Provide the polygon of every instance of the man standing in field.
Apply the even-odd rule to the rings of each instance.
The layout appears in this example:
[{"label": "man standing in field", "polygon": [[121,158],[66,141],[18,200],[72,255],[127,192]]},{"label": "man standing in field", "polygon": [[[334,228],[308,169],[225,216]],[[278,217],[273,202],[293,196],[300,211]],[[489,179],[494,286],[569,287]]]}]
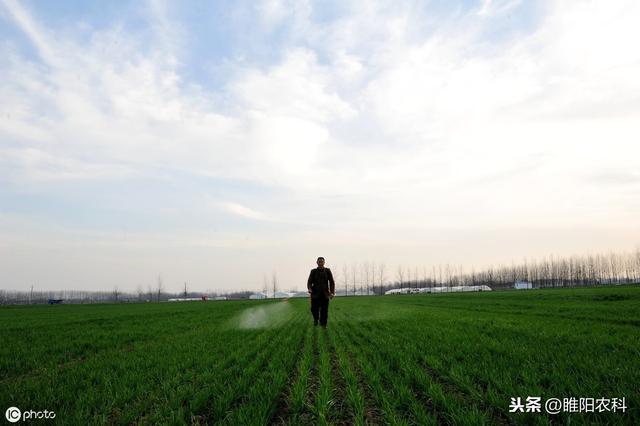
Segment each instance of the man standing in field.
[{"label": "man standing in field", "polygon": [[317,262],[318,267],[311,270],[308,280],[307,286],[311,301],[311,310],[313,317],[315,327],[319,322],[322,327],[326,328],[327,324],[329,300],[335,296],[335,283],[330,269],[324,267],[325,259],[322,257],[318,257]]}]

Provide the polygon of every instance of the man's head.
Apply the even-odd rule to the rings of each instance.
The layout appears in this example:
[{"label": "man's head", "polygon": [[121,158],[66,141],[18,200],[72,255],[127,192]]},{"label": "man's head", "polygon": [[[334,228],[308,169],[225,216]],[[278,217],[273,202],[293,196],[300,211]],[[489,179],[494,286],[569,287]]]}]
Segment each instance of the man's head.
[{"label": "man's head", "polygon": [[324,267],[325,260],[324,257],[318,257],[316,262],[319,268],[320,266],[320,268]]}]

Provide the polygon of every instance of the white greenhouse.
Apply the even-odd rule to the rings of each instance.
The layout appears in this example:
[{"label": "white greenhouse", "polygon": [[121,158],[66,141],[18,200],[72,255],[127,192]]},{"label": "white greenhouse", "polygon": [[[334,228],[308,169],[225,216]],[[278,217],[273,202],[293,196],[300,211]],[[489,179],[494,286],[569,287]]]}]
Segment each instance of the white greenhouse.
[{"label": "white greenhouse", "polygon": [[492,291],[491,287],[484,285],[475,285],[473,286],[440,286],[434,287],[412,288],[398,288],[389,290],[385,292],[385,295],[402,294],[431,293],[438,293],[461,292],[471,292],[488,291]]},{"label": "white greenhouse", "polygon": [[523,281],[518,281],[514,283],[514,289],[532,289],[533,287],[531,282]]}]

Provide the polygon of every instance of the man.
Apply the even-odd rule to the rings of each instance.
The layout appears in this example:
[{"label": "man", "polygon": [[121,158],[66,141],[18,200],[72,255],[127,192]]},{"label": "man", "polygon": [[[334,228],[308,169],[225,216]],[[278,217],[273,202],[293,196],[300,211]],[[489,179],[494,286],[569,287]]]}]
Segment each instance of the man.
[{"label": "man", "polygon": [[329,300],[335,296],[335,283],[330,269],[324,267],[325,259],[322,257],[318,257],[317,262],[318,267],[311,270],[308,280],[307,286],[311,299],[311,310],[313,317],[315,327],[319,322],[322,327],[326,328],[327,324]]}]

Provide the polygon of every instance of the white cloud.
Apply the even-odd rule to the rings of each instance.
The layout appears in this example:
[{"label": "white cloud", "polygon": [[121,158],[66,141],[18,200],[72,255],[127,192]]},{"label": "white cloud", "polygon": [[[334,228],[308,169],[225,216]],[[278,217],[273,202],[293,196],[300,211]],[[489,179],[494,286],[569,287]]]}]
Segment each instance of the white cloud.
[{"label": "white cloud", "polygon": [[[301,192],[366,192],[372,182],[394,189],[400,197],[409,183],[428,178],[441,183],[443,192],[457,190],[452,182],[515,167],[519,157],[547,154],[559,144],[543,122],[553,117],[584,111],[588,118],[603,114],[601,106],[611,105],[617,115],[635,116],[638,88],[633,43],[637,31],[633,24],[638,8],[633,3],[553,5],[537,32],[504,42],[499,49],[479,42],[483,28],[468,16],[458,18],[469,24],[467,31],[440,30],[416,43],[411,17],[406,8],[391,16],[385,7],[365,7],[361,15],[349,15],[324,28],[305,26],[305,37],[310,40],[326,39],[334,50],[323,65],[309,47],[289,50],[278,64],[262,69],[238,65],[224,92],[229,109],[216,109],[218,94],[183,86],[174,62],[139,53],[139,42],[116,29],[94,34],[89,46],[62,39],[65,54],[46,43],[46,32],[17,2],[6,2],[21,27],[54,64],[51,71],[17,58],[5,72],[4,93],[19,108],[12,119],[1,122],[3,132],[54,158],[90,166],[92,161],[146,165],[167,165],[208,175],[273,182]],[[168,19],[162,3],[151,2],[159,33],[180,33]],[[279,2],[265,4],[265,15],[278,22],[290,19]],[[580,125],[579,120],[553,129],[564,133]],[[487,4],[483,7],[501,9],[513,3]],[[626,135],[635,135],[638,129],[627,122]],[[384,24],[379,29],[368,23],[373,16]],[[587,135],[584,146],[600,146]],[[595,37],[592,27],[607,27]],[[379,45],[367,44],[368,39],[380,39]],[[611,124],[602,121],[599,128],[607,129]],[[118,40],[118,50],[107,48]],[[626,98],[628,104],[613,103]],[[36,162],[22,165],[37,168]]]},{"label": "white cloud", "polygon": [[[46,193],[51,182],[65,180],[79,185],[137,177],[163,178],[174,173],[237,180],[277,188],[281,198],[262,211],[251,208],[250,195],[215,206],[229,213],[262,222],[325,227],[335,236],[348,235],[354,239],[385,229],[465,228],[469,229],[582,226],[634,226],[638,207],[632,182],[622,191],[611,178],[592,185],[595,176],[633,176],[640,156],[640,51],[634,46],[639,37],[640,5],[635,1],[591,2],[544,2],[540,19],[529,29],[497,36],[490,31],[525,4],[512,1],[485,1],[478,9],[441,15],[427,13],[415,4],[344,3],[343,12],[328,22],[313,22],[312,4],[269,1],[256,5],[261,25],[242,30],[284,34],[275,63],[228,59],[228,79],[218,88],[186,82],[180,52],[187,47],[184,26],[175,22],[165,3],[153,2],[146,7],[155,39],[148,41],[127,32],[117,23],[82,40],[47,26],[46,21],[14,0],[3,3],[15,25],[22,30],[42,58],[42,63],[22,55],[16,44],[3,44],[0,92],[4,106],[0,123],[2,177],[17,189],[28,183]],[[228,245],[244,243],[229,236]],[[147,49],[149,41],[159,49]]]},{"label": "white cloud", "polygon": [[56,51],[55,53],[47,40],[47,35],[43,33],[39,26],[32,18],[28,12],[22,7],[21,3],[15,0],[2,0],[5,7],[14,18],[16,22],[33,43],[41,57],[46,63],[51,63],[55,61]]},{"label": "white cloud", "polygon": [[521,4],[521,0],[500,0],[496,1],[492,0],[483,0],[480,9],[477,13],[480,16],[487,17],[498,14],[504,13],[516,7]]},{"label": "white cloud", "polygon": [[0,149],[0,154],[6,163],[17,165],[20,171],[31,173],[20,176],[12,176],[11,179],[18,182],[22,179],[38,181],[65,180],[83,180],[116,179],[120,180],[141,175],[138,171],[127,165],[116,163],[111,164],[94,162],[88,164],[69,157],[57,157],[39,149],[31,148],[23,148],[19,149]]},{"label": "white cloud", "polygon": [[262,24],[267,31],[271,31],[278,25],[282,23],[289,14],[291,10],[286,2],[282,0],[264,0],[255,3],[255,7],[259,16],[261,17]]},{"label": "white cloud", "polygon": [[247,110],[256,110],[277,115],[284,115],[324,123],[336,119],[347,119],[355,114],[353,108],[335,93],[331,91],[331,69],[318,64],[314,53],[305,49],[296,49],[288,53],[281,64],[276,65],[265,73],[252,69],[244,70],[240,69],[237,77],[230,85],[230,91],[239,104],[238,106]]},{"label": "white cloud", "polygon": [[237,203],[226,201],[219,204],[227,211],[233,214],[246,218],[258,220],[265,220],[268,218],[262,213]]}]

